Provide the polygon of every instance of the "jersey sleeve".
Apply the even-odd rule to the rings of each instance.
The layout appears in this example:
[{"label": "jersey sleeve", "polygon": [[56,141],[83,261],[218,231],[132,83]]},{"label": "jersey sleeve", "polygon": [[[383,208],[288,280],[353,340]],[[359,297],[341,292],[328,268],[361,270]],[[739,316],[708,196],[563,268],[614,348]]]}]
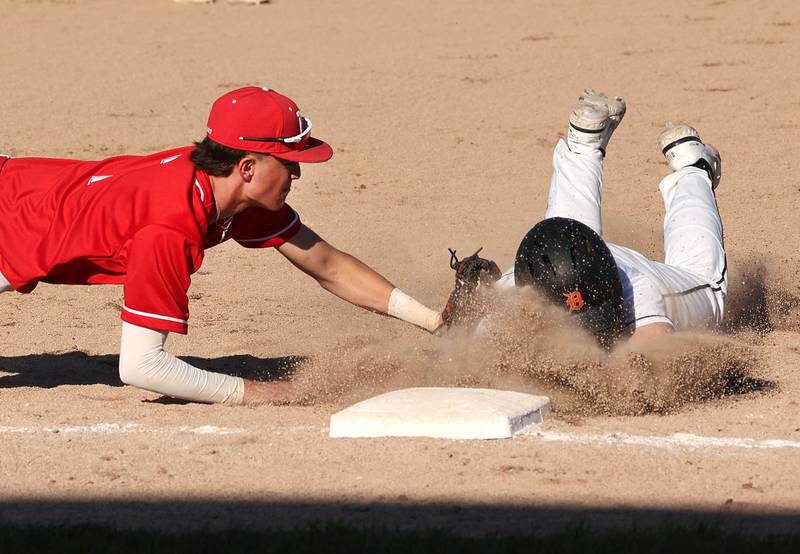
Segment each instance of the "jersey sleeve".
[{"label": "jersey sleeve", "polygon": [[191,275],[199,264],[202,254],[184,235],[168,228],[159,226],[148,226],[138,232],[128,246],[127,274],[124,286],[124,304],[121,316],[122,320],[135,325],[166,332],[187,333],[189,312],[187,292],[191,281]]},{"label": "jersey sleeve", "polygon": [[233,239],[244,247],[251,248],[268,248],[282,245],[298,232],[301,226],[299,215],[289,205],[284,205],[278,212],[272,212],[258,208],[252,208],[241,214],[232,235]]}]

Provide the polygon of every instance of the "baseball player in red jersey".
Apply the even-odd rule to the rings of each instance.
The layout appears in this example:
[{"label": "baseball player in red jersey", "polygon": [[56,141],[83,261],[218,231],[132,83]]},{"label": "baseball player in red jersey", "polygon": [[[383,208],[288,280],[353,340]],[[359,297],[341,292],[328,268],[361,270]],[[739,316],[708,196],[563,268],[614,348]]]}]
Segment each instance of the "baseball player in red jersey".
[{"label": "baseball player in red jersey", "polygon": [[200,268],[206,249],[231,239],[248,248],[274,248],[328,291],[353,304],[404,320],[432,332],[442,324],[440,314],[415,301],[361,261],[331,246],[302,223],[298,215],[286,202],[293,181],[300,178],[300,163],[323,163],[333,156],[330,145],[310,136],[311,124],[293,101],[273,90],[249,86],[225,94],[214,103],[208,119],[207,137],[194,145],[143,156],[119,156],[100,161],[0,157],[0,292],[11,290],[29,294],[40,282],[60,284],[123,284],[124,292],[119,370],[122,382],[169,396],[194,401],[232,404],[282,401],[292,396],[289,384],[252,381],[198,369],[163,350],[169,332],[187,333],[189,314],[187,293],[191,275]]}]

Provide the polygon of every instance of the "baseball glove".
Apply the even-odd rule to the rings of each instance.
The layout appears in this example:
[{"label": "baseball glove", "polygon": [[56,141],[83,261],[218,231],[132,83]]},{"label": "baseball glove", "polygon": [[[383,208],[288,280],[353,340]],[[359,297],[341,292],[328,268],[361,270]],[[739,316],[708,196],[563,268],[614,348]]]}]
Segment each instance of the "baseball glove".
[{"label": "baseball glove", "polygon": [[501,272],[497,264],[493,261],[479,257],[480,249],[470,256],[459,260],[454,250],[448,249],[451,255],[450,264],[451,269],[455,270],[455,286],[442,313],[443,324],[448,328],[457,327],[468,328],[477,325],[486,310],[480,296],[481,289],[491,286],[500,278]]}]

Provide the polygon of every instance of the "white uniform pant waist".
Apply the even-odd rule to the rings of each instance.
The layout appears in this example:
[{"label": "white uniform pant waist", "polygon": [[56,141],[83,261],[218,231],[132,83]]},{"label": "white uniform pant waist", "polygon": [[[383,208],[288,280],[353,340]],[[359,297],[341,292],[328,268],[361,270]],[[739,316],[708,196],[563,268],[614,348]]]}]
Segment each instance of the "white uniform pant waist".
[{"label": "white uniform pant waist", "polygon": [[0,275],[0,293],[8,291],[13,290],[13,288],[9,282],[1,272]]}]

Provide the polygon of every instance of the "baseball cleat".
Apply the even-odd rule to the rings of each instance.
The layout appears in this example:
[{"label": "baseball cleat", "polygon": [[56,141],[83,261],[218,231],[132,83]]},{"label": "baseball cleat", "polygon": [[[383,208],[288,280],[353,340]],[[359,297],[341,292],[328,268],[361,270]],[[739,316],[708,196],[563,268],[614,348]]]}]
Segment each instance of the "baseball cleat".
[{"label": "baseball cleat", "polygon": [[599,150],[605,155],[606,148],[611,136],[622,120],[626,112],[626,102],[619,96],[610,99],[603,93],[587,88],[579,97],[572,109],[568,131],[568,144],[571,150],[577,152],[585,151],[586,147]]},{"label": "baseball cleat", "polygon": [[582,101],[588,104],[606,108],[609,114],[609,121],[604,138],[606,146],[614,131],[620,124],[626,112],[626,104],[624,99],[619,96],[609,99],[604,93],[596,91],[592,89],[586,89],[583,94],[579,97],[579,101]]},{"label": "baseball cleat", "polygon": [[689,166],[694,166],[706,171],[712,184],[712,189],[716,189],[721,178],[721,158],[719,153],[713,146],[704,144],[701,140],[696,129],[684,123],[673,123],[668,121],[664,129],[658,137],[659,146],[673,172]]}]

